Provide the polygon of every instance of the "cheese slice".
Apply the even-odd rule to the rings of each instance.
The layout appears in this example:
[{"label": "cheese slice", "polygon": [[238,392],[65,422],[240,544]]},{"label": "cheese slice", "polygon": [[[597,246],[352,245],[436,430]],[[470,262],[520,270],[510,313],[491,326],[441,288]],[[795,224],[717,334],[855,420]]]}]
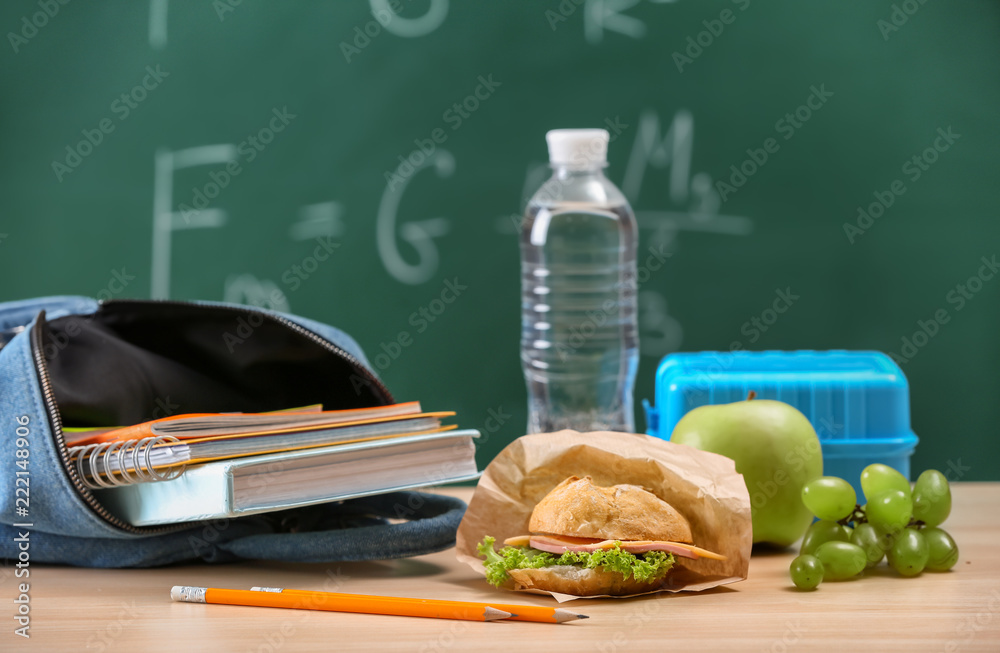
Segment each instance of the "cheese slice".
[{"label": "cheese slice", "polygon": [[[616,540],[602,540],[594,538],[584,538],[568,536],[548,535],[521,535],[508,538],[504,541],[504,545],[515,546],[533,546],[532,538],[535,538],[535,544],[541,544],[545,550],[552,552],[577,551],[590,551],[614,548]],[[620,541],[621,548],[626,551],[641,552],[660,550],[672,552],[682,556],[695,559],[704,558],[715,560],[726,560],[726,556],[689,544],[676,542],[643,540],[645,541]]]}]

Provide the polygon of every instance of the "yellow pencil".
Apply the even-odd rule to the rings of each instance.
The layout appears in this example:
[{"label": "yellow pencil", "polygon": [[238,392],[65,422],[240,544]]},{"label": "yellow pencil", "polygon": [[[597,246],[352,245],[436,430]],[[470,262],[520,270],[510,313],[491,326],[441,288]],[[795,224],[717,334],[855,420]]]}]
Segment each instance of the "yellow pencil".
[{"label": "yellow pencil", "polygon": [[482,604],[454,602],[450,605],[395,600],[391,597],[370,597],[378,600],[359,600],[331,593],[317,592],[281,593],[183,586],[174,586],[171,590],[171,600],[182,602],[319,610],[342,612],[456,619],[478,621],[493,621],[511,617],[511,613]]},{"label": "yellow pencil", "polygon": [[[474,603],[444,600],[391,597],[338,593],[334,596],[348,597],[352,600],[359,601],[379,601],[388,598],[394,601],[405,602],[416,602],[426,604],[462,606],[472,605],[485,607],[487,606],[512,613],[505,619],[511,621],[522,621],[548,623],[562,623],[573,620],[590,618],[586,615],[578,614],[568,610],[549,607],[517,604],[483,603]],[[262,587],[253,587],[251,591],[306,595],[325,594],[330,594],[312,591]]]}]

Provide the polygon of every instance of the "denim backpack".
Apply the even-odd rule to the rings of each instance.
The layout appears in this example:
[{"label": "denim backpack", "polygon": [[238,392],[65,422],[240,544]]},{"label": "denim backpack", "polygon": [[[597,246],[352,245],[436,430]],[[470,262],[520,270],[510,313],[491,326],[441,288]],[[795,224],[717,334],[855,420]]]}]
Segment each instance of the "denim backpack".
[{"label": "denim backpack", "polygon": [[69,460],[62,429],[64,423],[82,426],[125,425],[185,412],[258,412],[321,403],[326,410],[393,404],[393,397],[378,378],[355,341],[336,328],[293,315],[231,304],[128,300],[97,301],[90,298],[67,296],[0,303],[0,557],[26,564],[40,562],[96,567],[143,567],[200,559],[211,562],[251,559],[309,562],[358,561],[419,555],[451,547],[466,504],[454,498],[416,492],[399,492],[239,518],[156,527],[135,527],[112,516],[83,483]]}]

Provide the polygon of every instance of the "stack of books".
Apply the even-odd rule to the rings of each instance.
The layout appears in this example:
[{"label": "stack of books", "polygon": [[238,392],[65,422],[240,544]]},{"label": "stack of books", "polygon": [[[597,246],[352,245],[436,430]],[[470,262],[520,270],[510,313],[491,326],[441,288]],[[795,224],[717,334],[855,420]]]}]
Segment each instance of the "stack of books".
[{"label": "stack of books", "polygon": [[475,440],[480,433],[441,424],[453,412],[423,412],[417,401],[389,406],[324,412],[320,405],[268,413],[205,413],[177,415],[127,427],[65,429],[65,437],[75,469],[109,511],[137,527],[247,515],[412,488],[470,480],[479,476],[475,461]]}]

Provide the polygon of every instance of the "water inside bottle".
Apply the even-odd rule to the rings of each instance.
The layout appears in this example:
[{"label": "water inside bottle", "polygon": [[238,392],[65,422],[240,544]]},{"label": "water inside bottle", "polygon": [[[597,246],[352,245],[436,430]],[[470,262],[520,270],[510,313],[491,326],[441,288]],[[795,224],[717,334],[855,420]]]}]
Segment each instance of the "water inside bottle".
[{"label": "water inside bottle", "polygon": [[532,203],[528,208],[521,234],[522,288],[522,363],[529,391],[529,432],[546,432],[560,429],[634,431],[632,396],[637,360],[635,252],[636,224],[627,205],[596,207],[590,203],[563,202],[549,206]]}]

